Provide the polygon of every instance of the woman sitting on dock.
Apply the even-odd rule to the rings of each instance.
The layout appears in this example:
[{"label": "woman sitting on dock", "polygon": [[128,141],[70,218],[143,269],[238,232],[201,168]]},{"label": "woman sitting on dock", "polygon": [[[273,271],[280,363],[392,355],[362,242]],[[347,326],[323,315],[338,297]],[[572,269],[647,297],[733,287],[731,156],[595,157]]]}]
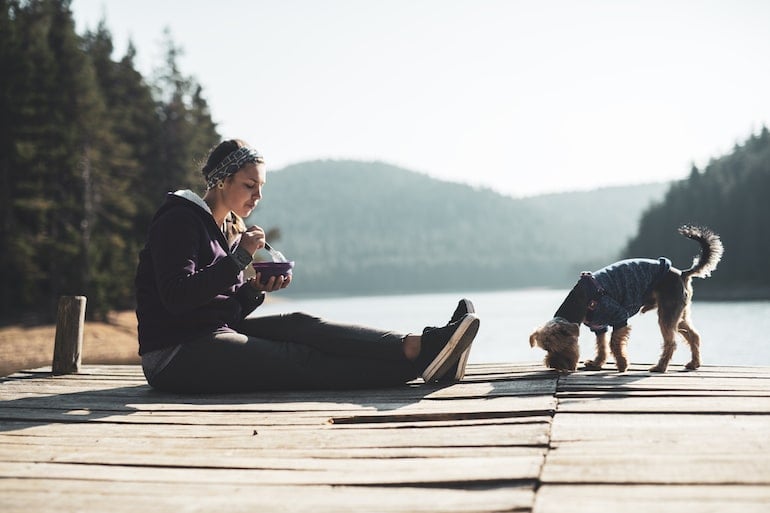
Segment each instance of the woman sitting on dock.
[{"label": "woman sitting on dock", "polygon": [[426,327],[419,336],[361,326],[335,323],[303,313],[248,317],[264,300],[265,294],[283,289],[291,283],[291,276],[278,276],[262,282],[260,275],[246,280],[243,274],[256,252],[265,246],[265,232],[258,226],[245,227],[242,220],[250,214],[261,198],[267,170],[261,154],[240,140],[226,140],[212,149],[202,170],[208,188],[202,198],[190,190],[171,192],[152,220],[145,247],[140,251],[136,282],[139,351],[148,383],[159,390],[186,393],[231,392],[277,389],[330,389],[398,386],[421,376],[425,382],[462,379],[470,347],[480,324],[470,300],[461,300],[447,325],[438,328]]}]

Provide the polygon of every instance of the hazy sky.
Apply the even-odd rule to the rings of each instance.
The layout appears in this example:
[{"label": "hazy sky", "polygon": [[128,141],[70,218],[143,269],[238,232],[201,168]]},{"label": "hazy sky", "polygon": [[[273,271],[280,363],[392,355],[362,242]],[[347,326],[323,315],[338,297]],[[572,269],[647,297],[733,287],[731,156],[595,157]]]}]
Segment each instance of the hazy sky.
[{"label": "hazy sky", "polygon": [[380,160],[449,180],[490,187],[506,194],[521,195],[687,177],[692,162],[702,167],[770,122],[770,1],[764,0],[605,0],[524,1],[508,0],[73,0],[72,8],[80,34],[104,17],[116,44],[116,60],[124,55],[129,37],[138,49],[137,67],[147,76],[162,62],[161,42],[164,26],[184,52],[180,68],[201,83],[222,136],[244,138],[264,153],[271,168],[317,158]]}]

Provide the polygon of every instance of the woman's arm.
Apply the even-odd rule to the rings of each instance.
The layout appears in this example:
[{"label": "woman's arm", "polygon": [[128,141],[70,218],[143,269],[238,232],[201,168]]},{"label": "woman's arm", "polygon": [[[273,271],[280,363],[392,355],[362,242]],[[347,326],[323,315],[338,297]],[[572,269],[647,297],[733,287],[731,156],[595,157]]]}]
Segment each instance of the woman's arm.
[{"label": "woman's arm", "polygon": [[[231,287],[239,283],[241,270],[234,259],[228,257],[217,241],[210,240],[200,218],[194,213],[183,207],[169,210],[154,222],[149,235],[149,244],[159,296],[165,307],[172,313],[179,313],[193,309],[207,303],[219,295],[226,295]],[[218,259],[211,258],[213,254],[222,251]]]}]

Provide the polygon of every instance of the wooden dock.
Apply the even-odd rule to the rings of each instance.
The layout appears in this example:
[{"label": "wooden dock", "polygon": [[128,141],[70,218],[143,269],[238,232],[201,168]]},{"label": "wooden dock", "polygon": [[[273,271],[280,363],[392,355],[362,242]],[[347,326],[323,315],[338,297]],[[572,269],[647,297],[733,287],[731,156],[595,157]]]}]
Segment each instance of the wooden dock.
[{"label": "wooden dock", "polygon": [[652,375],[637,364],[626,374],[604,371],[559,376],[535,364],[471,365],[465,381],[444,388],[416,383],[396,389],[341,392],[288,392],[195,396],[164,395],[149,389],[138,366],[84,366],[79,374],[53,377],[43,370],[18,373],[0,381],[0,509],[3,513],[48,511],[109,512],[223,511],[404,512],[436,511],[633,512],[770,512],[770,367],[705,367],[694,373],[675,366],[665,375]]}]

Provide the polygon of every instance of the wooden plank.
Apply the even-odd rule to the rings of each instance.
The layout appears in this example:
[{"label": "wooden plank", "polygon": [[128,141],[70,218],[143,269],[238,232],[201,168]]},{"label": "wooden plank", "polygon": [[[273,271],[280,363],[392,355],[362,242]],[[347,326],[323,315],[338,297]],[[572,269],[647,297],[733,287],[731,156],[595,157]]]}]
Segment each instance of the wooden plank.
[{"label": "wooden plank", "polygon": [[139,511],[146,513],[177,511],[195,512],[204,511],[252,512],[257,511],[313,511],[319,513],[359,513],[364,510],[391,513],[403,511],[418,512],[483,512],[516,511],[528,509],[532,503],[534,493],[530,486],[505,485],[490,487],[464,488],[377,487],[373,486],[264,486],[257,482],[245,484],[213,483],[153,483],[124,481],[46,480],[7,479],[2,484],[5,496],[1,499],[4,513],[28,513],[32,511],[48,511],[54,503],[60,511],[131,513]]},{"label": "wooden plank", "polygon": [[[233,451],[252,457],[283,451],[288,455],[292,450],[297,455],[327,457],[330,450],[341,452],[357,449],[408,449],[412,451],[418,448],[440,449],[455,453],[459,449],[479,452],[485,449],[547,447],[549,423],[512,424],[466,425],[434,427],[408,427],[388,429],[296,429],[289,431],[274,429],[260,429],[256,434],[243,432],[241,437],[213,438],[170,438],[152,439],[148,436],[140,438],[124,437],[98,438],[74,437],[69,434],[80,426],[61,430],[61,437],[45,439],[39,437],[7,436],[0,439],[0,461],[60,461],[59,456],[63,454],[72,459],[72,452],[77,453],[77,462],[88,456],[90,462],[118,463],[125,454],[140,453],[150,448],[153,453],[172,454],[171,460],[179,457],[177,452],[189,452],[215,459],[221,454]],[[397,454],[404,454],[409,451],[390,451]],[[432,454],[436,451],[424,451]]]},{"label": "wooden plank", "polygon": [[625,414],[619,415],[611,413],[587,414],[571,414],[560,412],[553,424],[550,443],[558,445],[575,441],[583,443],[642,443],[647,442],[680,444],[692,441],[712,447],[716,444],[735,446],[734,444],[746,443],[757,444],[755,448],[770,449],[770,421],[770,417],[762,415],[737,416],[733,415],[698,415],[682,414],[678,415],[658,414]]},{"label": "wooden plank", "polygon": [[560,414],[554,419],[551,446],[541,479],[545,483],[688,484],[770,484],[770,440],[767,435],[770,417],[757,415],[741,416],[709,415]]},{"label": "wooden plank", "polygon": [[97,443],[107,443],[113,440],[127,441],[136,440],[152,443],[174,443],[237,444],[251,440],[253,436],[264,435],[294,437],[296,433],[321,432],[317,436],[329,436],[350,440],[351,432],[389,432],[398,438],[402,433],[405,438],[409,432],[420,438],[426,428],[494,426],[517,434],[524,430],[543,437],[550,428],[551,416],[538,417],[522,417],[462,420],[379,423],[372,424],[312,425],[294,424],[278,426],[261,426],[237,425],[230,426],[208,425],[123,424],[73,423],[69,424],[37,422],[18,422],[6,423],[8,429],[4,431],[0,422],[0,443],[20,443],[58,445],[79,445]]},{"label": "wooden plank", "polygon": [[385,404],[366,404],[362,405],[327,403],[314,403],[286,404],[281,406],[257,404],[231,406],[226,409],[211,410],[184,405],[172,410],[157,409],[155,404],[152,409],[141,410],[129,404],[114,404],[111,410],[90,409],[86,400],[77,404],[77,409],[72,409],[63,401],[63,409],[57,409],[46,399],[47,408],[39,408],[35,400],[20,400],[14,402],[14,407],[4,407],[0,413],[0,421],[23,420],[62,422],[160,423],[172,424],[263,425],[279,425],[297,423],[353,422],[357,423],[454,419],[461,419],[476,416],[482,418],[496,417],[539,416],[553,411],[555,407],[555,398],[548,396],[495,397],[480,401],[472,399],[440,400],[420,400],[416,402],[393,402]]},{"label": "wooden plank", "polygon": [[351,458],[345,459],[285,458],[250,460],[234,456],[228,467],[167,466],[119,465],[113,464],[101,465],[70,463],[53,463],[3,462],[0,466],[0,478],[55,479],[83,479],[117,481],[195,483],[259,483],[263,485],[301,485],[415,485],[463,483],[465,487],[492,482],[510,481],[534,483],[542,464],[544,450],[531,449],[523,454],[492,457],[447,457],[428,459],[422,457],[412,458]]},{"label": "wooden plank", "polygon": [[770,462],[751,453],[738,453],[727,451],[700,451],[692,447],[689,452],[666,452],[669,446],[653,449],[649,446],[617,446],[613,448],[603,445],[588,445],[578,450],[551,450],[542,477],[544,483],[605,484],[647,484],[666,485],[673,484],[692,485],[715,484],[756,485],[770,486]]},{"label": "wooden plank", "polygon": [[698,485],[677,486],[611,485],[591,484],[590,486],[561,485],[544,485],[538,490],[533,513],[563,513],[566,509],[571,513],[588,513],[621,511],[625,513],[701,513],[708,512],[731,513],[767,513],[770,502],[770,487],[764,486]]},{"label": "wooden plank", "polygon": [[663,395],[647,396],[614,396],[610,394],[605,397],[590,396],[586,397],[568,397],[559,399],[558,413],[597,413],[601,412],[610,413],[693,413],[745,415],[756,414],[770,414],[770,395],[760,396],[704,396],[700,398],[688,396],[667,396]]},{"label": "wooden plank", "polygon": [[626,391],[647,390],[670,391],[753,391],[765,393],[770,392],[770,376],[763,375],[719,373],[703,374],[698,372],[674,375],[668,374],[605,374],[593,372],[584,374],[580,373],[570,375],[559,379],[558,392],[583,391]]},{"label": "wooden plank", "polygon": [[177,409],[181,407],[190,409],[199,406],[223,409],[228,405],[251,406],[253,410],[265,405],[288,403],[292,408],[306,404],[326,405],[330,403],[364,405],[390,404],[408,401],[462,399],[541,395],[553,395],[556,390],[556,378],[549,380],[518,380],[509,382],[479,383],[461,383],[438,388],[434,386],[417,386],[365,391],[326,391],[255,393],[198,395],[197,396],[154,393],[147,385],[133,385],[119,386],[113,381],[64,383],[42,380],[17,381],[5,383],[0,391],[6,407],[25,406],[25,401],[35,401],[35,406],[45,407],[52,403],[69,405],[86,401],[91,405],[107,406],[122,398],[132,398],[131,405],[138,408],[147,403],[154,408]]},{"label": "wooden plank", "polygon": [[[545,448],[541,447],[493,445],[477,447],[452,446],[448,447],[402,445],[393,447],[346,447],[314,448],[295,445],[283,448],[254,446],[215,448],[196,446],[180,447],[121,445],[107,447],[97,447],[3,446],[0,450],[0,463],[75,463],[95,466],[104,465],[121,465],[137,467],[146,467],[240,469],[287,468],[303,470],[349,465],[352,470],[369,461],[402,459],[443,461],[448,458],[473,460],[485,458],[493,462],[502,457],[522,461],[535,457],[539,462],[545,453]],[[517,478],[534,480],[536,475],[521,475]],[[431,472],[439,477],[443,470]]]}]

